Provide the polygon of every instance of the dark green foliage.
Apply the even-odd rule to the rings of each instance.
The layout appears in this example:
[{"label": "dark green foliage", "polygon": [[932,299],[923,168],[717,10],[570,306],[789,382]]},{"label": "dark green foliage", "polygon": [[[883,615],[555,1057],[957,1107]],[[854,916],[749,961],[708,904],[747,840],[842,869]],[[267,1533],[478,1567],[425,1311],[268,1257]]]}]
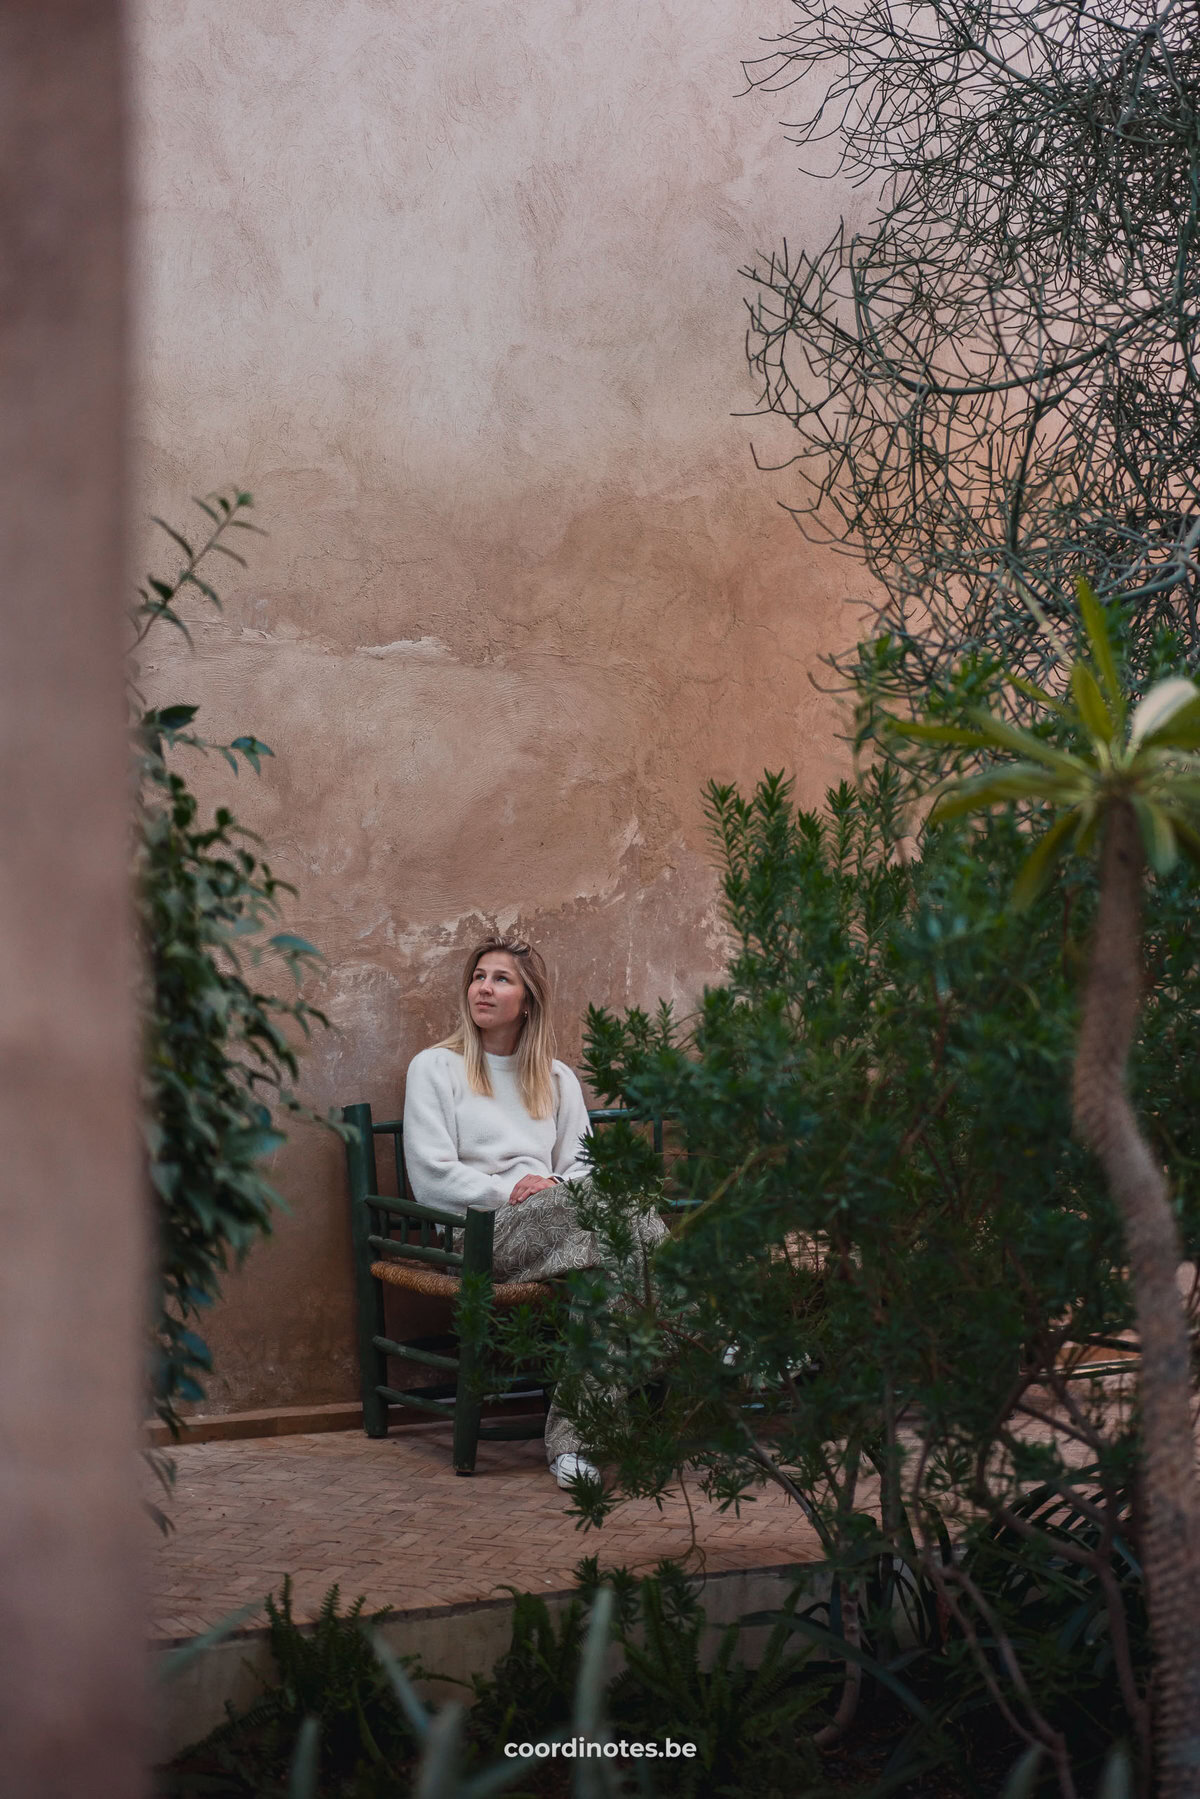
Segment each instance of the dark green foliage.
[{"label": "dark green foliage", "polygon": [[[1052,1487],[1036,1487],[1011,1507],[1006,1519],[977,1522],[966,1530],[954,1556],[962,1579],[940,1608],[938,1587],[918,1569],[907,1569],[910,1650],[894,1662],[893,1690],[901,1694],[910,1715],[903,1729],[899,1713],[885,1771],[889,1781],[913,1779],[933,1767],[953,1769],[965,1792],[988,1791],[998,1765],[1012,1759],[1020,1740],[1010,1722],[1025,1712],[1019,1683],[1027,1682],[1049,1731],[1059,1733],[1082,1791],[1094,1789],[1114,1741],[1135,1735],[1112,1634],[1119,1629],[1138,1708],[1151,1674],[1143,1573],[1131,1549],[1133,1526],[1127,1492],[1105,1492],[1094,1468],[1075,1470],[1077,1497]],[[1043,1753],[1029,1792],[1055,1792],[1054,1768]],[[913,1600],[927,1616],[913,1619]]]},{"label": "dark green foliage", "polygon": [[[297,1045],[323,1017],[299,992],[300,981],[321,959],[311,944],[279,927],[282,895],[291,892],[260,855],[257,840],[224,805],[208,821],[173,758],[180,748],[220,753],[237,774],[239,759],[257,772],[269,748],[248,734],[227,745],[210,745],[191,730],[196,707],[146,708],[138,701],[134,723],[137,752],[137,895],[146,974],[143,1113],[149,1177],[155,1197],[161,1289],[154,1327],[153,1401],[160,1417],[177,1430],[177,1403],[201,1399],[210,1353],[195,1327],[198,1314],[218,1296],[222,1277],[269,1228],[278,1196],[263,1174],[263,1163],[285,1140],[276,1118],[279,1111],[308,1116],[290,1090],[298,1071]],[[206,556],[220,552],[241,561],[224,540],[229,530],[253,529],[243,517],[250,495],[197,501],[213,527],[198,550],[170,526],[163,526],[188,559],[172,582],[151,577],[134,617],[138,641],[160,619],[187,633],[176,607],[182,592],[193,587],[218,606],[217,594],[198,572]],[[285,998],[264,987],[257,970],[268,953],[285,972],[295,991]]]},{"label": "dark green foliage", "polygon": [[[979,836],[948,830],[928,836],[921,859],[905,853],[898,780],[880,768],[860,787],[833,790],[825,815],[793,811],[787,783],[769,776],[748,801],[726,788],[709,790],[736,947],[726,986],[707,990],[693,1019],[589,1016],[588,1073],[602,1092],[673,1120],[677,1149],[670,1186],[693,1206],[660,1259],[662,1294],[649,1351],[674,1372],[677,1392],[655,1433],[662,1451],[686,1411],[716,1491],[740,1491],[757,1464],[751,1448],[766,1417],[776,1432],[774,1459],[832,1500],[830,1447],[851,1436],[854,1455],[883,1436],[885,1395],[897,1411],[918,1401],[941,1433],[930,1482],[1008,1406],[1031,1365],[1044,1365],[1073,1334],[1118,1331],[1128,1322],[1128,1298],[1115,1264],[1118,1236],[1103,1191],[1071,1138],[1059,1073],[1070,1050],[1074,1008],[1069,935],[1048,908],[1031,922],[1007,914],[1004,876],[1021,855],[1021,832],[1012,818],[993,819]],[[642,1149],[614,1129],[593,1150],[613,1212],[641,1192]],[[785,1371],[808,1357],[801,1399]],[[1091,900],[1080,892],[1076,930]],[[619,1331],[608,1352],[627,1355]],[[744,1411],[749,1390],[763,1416]]]},{"label": "dark green foliage", "polygon": [[543,1598],[515,1592],[512,1644],[488,1678],[477,1680],[469,1725],[471,1740],[485,1757],[497,1755],[505,1742],[532,1740],[569,1724],[591,1606],[604,1590],[613,1593],[615,1636],[626,1664],[608,1685],[605,1709],[613,1739],[660,1740],[665,1734],[698,1745],[695,1759],[653,1763],[654,1793],[720,1799],[725,1795],[798,1796],[815,1773],[818,1760],[800,1725],[825,1695],[827,1682],[802,1679],[809,1652],[790,1649],[785,1625],[772,1630],[758,1666],[750,1668],[740,1656],[741,1632],[737,1624],[724,1628],[715,1644],[706,1643],[712,1632],[692,1581],[674,1562],[661,1561],[653,1574],[639,1580],[623,1569],[601,1570],[591,1557],[576,1571],[580,1589],[555,1621]]},{"label": "dark green foliage", "polygon": [[[339,1610],[340,1593],[336,1584],[328,1590],[311,1634],[299,1630],[292,1617],[290,1579],[285,1578],[278,1606],[268,1597],[270,1644],[280,1678],[259,1703],[292,1734],[301,1718],[313,1715],[321,1723],[321,1756],[328,1772],[353,1771],[364,1761],[379,1767],[412,1744],[411,1733],[392,1694],[387,1678],[360,1625],[365,1601],[360,1595],[343,1615]],[[391,1614],[386,1607],[363,1622],[379,1624]]]},{"label": "dark green foliage", "polygon": [[146,1038],[145,1106],[148,1165],[157,1203],[163,1301],[154,1387],[159,1415],[173,1421],[175,1402],[204,1396],[196,1375],[209,1368],[209,1354],[190,1323],[219,1294],[221,1274],[267,1232],[278,1197],[262,1171],[263,1161],[286,1140],[274,1121],[272,1106],[294,1107],[289,1085],[298,1073],[296,1052],[284,1029],[288,1020],[305,1032],[324,1017],[299,996],[285,999],[261,989],[252,972],[264,946],[273,948],[297,979],[318,957],[306,944],[278,932],[261,942],[280,917],[279,894],[288,890],[249,846],[249,836],[224,806],[204,825],[193,792],[165,758],[179,740],[152,712],[144,720],[140,909],[150,988]]},{"label": "dark green foliage", "polygon": [[[1151,1669],[1143,1573],[1131,1547],[1133,1525],[1127,1493],[1116,1493],[1110,1514],[1103,1491],[1093,1484],[1097,1469],[1076,1472],[1077,1497],[1046,1487],[1036,1488],[1012,1508],[1012,1521],[998,1521],[973,1532],[963,1554],[963,1569],[986,1597],[1047,1719],[1069,1739],[1081,1779],[1092,1782],[1113,1736],[1131,1731],[1112,1642],[1114,1619],[1128,1633],[1131,1670],[1139,1690],[1145,1692]],[[948,1712],[962,1716],[979,1707],[979,1674],[953,1633],[947,1658],[953,1665],[944,1685]],[[995,1677],[1006,1690],[1012,1684],[994,1630],[984,1644]],[[1110,1579],[1120,1599],[1119,1607],[1112,1608],[1102,1582]],[[1096,1565],[1080,1558],[1098,1551]]]},{"label": "dark green foliage", "polygon": [[542,1597],[507,1586],[514,1602],[511,1643],[488,1677],[476,1677],[469,1726],[471,1740],[481,1754],[490,1759],[500,1755],[506,1742],[534,1740],[566,1724],[571,1717],[587,1622],[583,1601],[572,1597],[557,1623]]},{"label": "dark green foliage", "polygon": [[[382,1622],[390,1614],[388,1608],[364,1618],[362,1596],[342,1613],[338,1586],[330,1587],[313,1628],[305,1632],[293,1620],[290,1578],[285,1578],[278,1602],[267,1598],[270,1645],[277,1677],[244,1713],[234,1713],[205,1740],[184,1753],[160,1778],[160,1799],[225,1799],[283,1794],[301,1726],[309,1718],[317,1723],[316,1757],[323,1794],[344,1799],[398,1799],[408,1788],[401,1775],[416,1748],[413,1733],[364,1627]],[[401,1662],[418,1679],[423,1671],[410,1657]]]},{"label": "dark green foliage", "polygon": [[[901,1654],[883,1640],[884,1589],[860,1661],[866,1671],[862,1717],[868,1734],[882,1716],[885,1734],[863,1761],[818,1755],[814,1740],[840,1687],[835,1660],[846,1618],[835,1587],[832,1601],[811,1601],[811,1568],[778,1613],[755,1615],[719,1632],[709,1625],[692,1579],[668,1560],[643,1578],[586,1559],[577,1570],[578,1592],[556,1618],[542,1597],[515,1591],[511,1644],[489,1677],[475,1679],[472,1710],[428,1711],[411,1684],[426,1672],[408,1658],[396,1659],[370,1630],[361,1598],[344,1614],[332,1588],[311,1631],[293,1621],[289,1581],[268,1608],[276,1677],[257,1701],[159,1773],[158,1799],[268,1799],[286,1792],[330,1799],[409,1799],[421,1770],[435,1799],[466,1799],[497,1791],[597,1799],[632,1794],[701,1799],[823,1799],[843,1792],[878,1799],[939,1768],[938,1794],[996,1792],[1021,1742],[981,1683],[967,1642],[954,1616],[938,1621],[937,1593],[919,1571],[892,1568],[892,1580],[906,1583],[911,1640]],[[1013,1682],[1001,1651],[999,1629],[1027,1663],[1054,1726],[1067,1732],[1089,1792],[1122,1718],[1107,1610],[1094,1573],[1081,1568],[1076,1552],[1097,1546],[1095,1520],[1045,1489],[1032,1493],[1015,1509],[1018,1520],[1048,1531],[1058,1548],[1030,1557],[1016,1525],[977,1525],[963,1546],[960,1562],[999,1628],[981,1645],[1001,1699],[1012,1701]],[[600,1732],[612,1740],[694,1742],[694,1760],[514,1764],[503,1744]],[[1107,1558],[1125,1597],[1135,1668],[1146,1669],[1145,1613],[1138,1567],[1119,1538]],[[768,1627],[753,1667],[741,1658],[743,1626]],[[1051,1792],[1049,1762],[1029,1764],[1030,1792]],[[624,1665],[606,1674],[602,1649],[611,1627]],[[1080,1472],[1087,1506],[1104,1497]]]},{"label": "dark green foliage", "polygon": [[[733,946],[726,985],[705,991],[693,1016],[590,1013],[587,1072],[604,1100],[669,1120],[667,1195],[687,1207],[657,1260],[658,1295],[625,1294],[621,1311],[600,1276],[578,1281],[571,1351],[595,1382],[565,1385],[586,1442],[617,1471],[608,1493],[579,1496],[580,1512],[598,1521],[626,1494],[659,1494],[686,1468],[716,1502],[738,1510],[769,1480],[787,1488],[817,1529],[847,1605],[836,1630],[894,1671],[908,1653],[893,1610],[897,1578],[925,1653],[942,1655],[940,1619],[958,1632],[957,1676],[983,1692],[989,1636],[1016,1589],[1009,1581],[992,1609],[995,1553],[977,1584],[949,1545],[983,1517],[1011,1524],[1032,1484],[1054,1496],[1024,1522],[1026,1591],[1012,1626],[1038,1674],[1007,1696],[1017,1720],[1036,1735],[1067,1729],[1085,1759],[1136,1721],[1145,1667],[1124,1637],[1137,1637],[1139,1594],[1106,1578],[1114,1537],[1127,1541],[1134,1418],[1070,1371],[1083,1350],[1116,1342],[1132,1317],[1120,1230],[1099,1174],[1071,1136],[1066,1083],[1076,1024],[1076,979],[1095,894],[1087,869],[1024,917],[1006,904],[1028,837],[1013,814],[906,835],[902,775],[886,765],[829,793],[823,814],[796,812],[785,781],[768,775],[748,799],[725,787],[708,790]],[[1158,1141],[1183,1146],[1182,1209],[1189,1248],[1197,1247],[1192,1086],[1200,987],[1187,893],[1163,883],[1160,970],[1141,1050]],[[597,1227],[615,1240],[648,1192],[646,1147],[633,1130],[614,1128],[596,1139]],[[1097,1524],[1074,1576],[1047,1574],[1067,1513]],[[1086,1592],[1107,1622],[1072,1623]],[[1081,1448],[1096,1466],[1085,1491],[1076,1470]],[[1050,1412],[1063,1422],[1051,1438],[1039,1423]]]},{"label": "dark green foliage", "polygon": [[[1151,879],[1142,931],[1147,976],[1139,1040],[1134,1050],[1131,1089],[1141,1115],[1140,1122],[1170,1171],[1189,1256],[1200,1244],[1197,1174],[1200,1169],[1200,1136],[1195,1106],[1184,1105],[1180,1073],[1200,1056],[1200,1016],[1192,1000],[1200,974],[1200,945],[1196,929],[1197,903],[1194,875],[1183,865]],[[860,699],[856,748],[880,754],[895,770],[905,796],[916,806],[945,779],[980,768],[981,754],[940,745],[909,743],[881,728],[880,696],[888,690],[891,676],[872,674]],[[930,692],[925,710],[932,723],[953,726],[968,725],[972,709],[999,709],[1001,694],[1014,691],[1002,665],[990,656],[968,655],[945,685]],[[1105,619],[1119,641],[1118,671],[1122,686],[1133,696],[1178,672],[1185,660],[1182,634],[1166,630],[1137,639],[1116,605]],[[1046,911],[1047,928],[1057,906],[1057,935],[1072,984],[1083,975],[1095,892],[1095,873],[1086,857],[1067,861],[1057,898]],[[1035,705],[1026,707],[1023,723],[1054,748],[1077,754],[1087,746],[1083,736]],[[1045,830],[1049,814],[1042,806],[1022,806],[1019,813],[1021,830],[1037,835]],[[867,647],[873,671],[890,669],[897,646],[884,639]],[[1008,877],[997,864],[994,886]]]},{"label": "dark green foliage", "polygon": [[695,1760],[654,1764],[657,1791],[699,1799],[736,1799],[748,1793],[767,1799],[793,1799],[819,1787],[819,1758],[805,1727],[827,1692],[825,1682],[801,1679],[810,1652],[789,1647],[788,1627],[780,1623],[771,1631],[756,1668],[740,1658],[741,1629],[736,1623],[724,1628],[713,1653],[705,1656],[706,1617],[693,1585],[677,1566],[665,1561],[635,1590],[635,1604],[620,1634],[627,1664],[610,1692],[611,1716],[628,1737],[652,1739],[668,1725],[673,1738],[697,1744]]},{"label": "dark green foliage", "polygon": [[546,1303],[497,1308],[490,1304],[490,1282],[483,1276],[464,1274],[454,1316],[460,1350],[469,1350],[479,1357],[472,1386],[481,1398],[505,1391],[509,1386],[536,1385],[553,1380],[560,1371],[566,1312],[565,1296],[558,1292]]},{"label": "dark green foliage", "polygon": [[[703,1799],[796,1799],[819,1790],[816,1755],[804,1733],[807,1717],[826,1695],[828,1680],[806,1673],[807,1650],[789,1649],[787,1627],[775,1628],[756,1669],[739,1659],[740,1627],[725,1628],[715,1645],[691,1580],[669,1560],[641,1580],[622,1569],[600,1571],[593,1558],[578,1569],[579,1591],[555,1620],[544,1598],[515,1590],[511,1643],[488,1677],[475,1678],[472,1709],[429,1713],[411,1684],[426,1673],[409,1658],[396,1659],[367,1627],[386,1617],[362,1618],[362,1599],[340,1614],[337,1587],[330,1590],[312,1631],[301,1631],[292,1619],[290,1580],[268,1607],[277,1677],[256,1702],[160,1771],[158,1799],[268,1799],[284,1790],[327,1799],[408,1799],[419,1773],[430,1799],[468,1799],[505,1789],[600,1799],[635,1793]],[[665,1737],[698,1745],[695,1759],[518,1761],[502,1756],[505,1743],[541,1741],[556,1735],[662,1743]],[[605,1666],[612,1622],[625,1665],[615,1676]]]}]

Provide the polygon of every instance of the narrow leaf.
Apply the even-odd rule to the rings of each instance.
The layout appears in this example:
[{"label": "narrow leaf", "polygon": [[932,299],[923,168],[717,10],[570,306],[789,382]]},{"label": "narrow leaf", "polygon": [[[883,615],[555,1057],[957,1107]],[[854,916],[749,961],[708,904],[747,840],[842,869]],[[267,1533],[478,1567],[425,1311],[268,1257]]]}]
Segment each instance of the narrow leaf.
[{"label": "narrow leaf", "polygon": [[288,1799],[318,1799],[320,1719],[310,1715],[305,1718],[301,1726],[291,1764],[288,1785]]},{"label": "narrow leaf", "polygon": [[146,609],[154,614],[155,619],[161,619],[178,629],[187,641],[190,647],[192,641],[190,632],[184,621],[168,606],[159,607],[155,605]]},{"label": "narrow leaf", "polygon": [[973,731],[958,727],[937,725],[917,721],[890,719],[886,721],[888,729],[901,736],[925,742],[941,743],[963,747],[986,747],[989,740],[978,731]]},{"label": "narrow leaf", "polygon": [[1186,753],[1200,750],[1200,697],[1176,712],[1164,726],[1144,734],[1140,742],[1140,749],[1145,750],[1158,748]]},{"label": "narrow leaf", "polygon": [[1134,1786],[1131,1760],[1127,1746],[1123,1743],[1116,1743],[1106,1759],[1097,1794],[1097,1799],[1134,1799]]},{"label": "narrow leaf", "polygon": [[1181,677],[1172,677],[1155,684],[1136,706],[1130,726],[1129,743],[1133,749],[1152,736],[1160,742],[1172,742],[1171,724],[1176,718],[1186,714],[1190,723],[1200,716],[1200,692],[1192,681]]},{"label": "narrow leaf", "polygon": [[1035,1789],[1044,1751],[1042,1744],[1035,1744],[1025,1751],[1012,1770],[1001,1795],[1001,1799],[1031,1799]]},{"label": "narrow leaf", "polygon": [[746,1614],[740,1621],[745,1626],[786,1624],[789,1630],[831,1649],[838,1657],[858,1665],[894,1693],[912,1714],[923,1723],[930,1723],[930,1713],[915,1694],[882,1663],[850,1642],[838,1633],[816,1623],[810,1619],[785,1610]]},{"label": "narrow leaf", "polygon": [[1077,776],[1086,765],[1077,757],[1048,745],[1032,733],[985,712],[973,710],[971,715],[976,721],[979,731],[992,746],[1011,750],[1023,757],[1027,757],[1057,771],[1070,773]]},{"label": "narrow leaf", "polygon": [[1119,722],[1124,717],[1124,700],[1120,687],[1105,612],[1090,584],[1081,576],[1076,581],[1076,592],[1089,645],[1113,714]]},{"label": "narrow leaf", "polygon": [[1052,710],[1069,722],[1078,722],[1076,716],[1066,704],[1032,681],[1016,673],[1008,672],[1007,677],[1012,686],[1027,697]]},{"label": "narrow leaf", "polygon": [[[495,1764],[454,1792],[448,1799],[489,1799],[522,1779],[528,1783],[530,1776],[530,1764],[528,1759],[517,1756],[500,1764]],[[539,1740],[548,1742],[566,1740],[563,1732],[555,1732]]]},{"label": "narrow leaf", "polygon": [[1167,814],[1158,806],[1138,795],[1134,795],[1131,801],[1138,820],[1147,861],[1153,870],[1160,875],[1168,874],[1178,860],[1178,848],[1174,828]]},{"label": "narrow leaf", "polygon": [[1173,813],[1172,821],[1178,842],[1181,849],[1196,869],[1200,871],[1200,833],[1192,825]]},{"label": "narrow leaf", "polygon": [[614,1595],[611,1587],[605,1585],[598,1594],[594,1602],[578,1673],[575,1695],[574,1721],[579,1733],[592,1736],[599,1728],[604,1692],[604,1662],[607,1649]]},{"label": "narrow leaf", "polygon": [[1099,807],[1091,805],[1079,808],[1079,822],[1072,847],[1075,854],[1088,856],[1095,847],[1100,819]]},{"label": "narrow leaf", "polygon": [[168,732],[180,731],[193,721],[198,710],[198,706],[180,704],[167,707],[149,715],[159,727]]},{"label": "narrow leaf", "polygon": [[195,552],[185,537],[162,518],[151,514],[152,520],[157,525],[181,547],[190,561],[195,560]]},{"label": "narrow leaf", "polygon": [[366,1629],[365,1632],[373,1652],[383,1667],[397,1699],[418,1742],[424,1742],[429,1732],[431,1720],[401,1662],[377,1631]]},{"label": "narrow leaf", "polygon": [[160,1679],[170,1680],[206,1651],[231,1635],[245,1622],[263,1609],[265,1602],[265,1598],[249,1602],[224,1618],[206,1632],[164,1655],[158,1665]]},{"label": "narrow leaf", "polygon": [[218,541],[211,544],[211,549],[233,560],[243,568],[248,566],[245,560],[239,553],[234,551],[225,544]]},{"label": "narrow leaf", "polygon": [[1184,809],[1192,810],[1200,809],[1200,779],[1173,776],[1165,784],[1156,784],[1153,795],[1162,802],[1171,805],[1173,815]]},{"label": "narrow leaf", "polygon": [[278,933],[269,939],[270,946],[280,951],[323,959],[319,950],[306,939],[290,933]]},{"label": "narrow leaf", "polygon": [[940,823],[1003,803],[1039,800],[1054,802],[1068,800],[1078,792],[1077,784],[1068,787],[1047,777],[1042,769],[1017,764],[999,774],[980,776],[946,791],[936,802],[930,814],[931,823]]},{"label": "narrow leaf", "polygon": [[1078,814],[1073,810],[1061,815],[1038,840],[1022,865],[1013,887],[1012,902],[1014,909],[1019,912],[1027,909],[1044,891],[1055,864],[1064,852],[1068,839],[1078,823]]},{"label": "narrow leaf", "polygon": [[1085,662],[1077,662],[1072,669],[1071,686],[1083,723],[1095,741],[1111,744],[1116,734],[1117,722],[1105,701],[1091,668]]},{"label": "narrow leaf", "polygon": [[462,1705],[452,1702],[443,1709],[431,1723],[413,1790],[413,1799],[451,1799],[457,1788],[463,1750],[463,1724],[465,1713]]},{"label": "narrow leaf", "polygon": [[214,606],[216,610],[223,611],[223,606],[219,596],[213,587],[193,571],[187,571],[181,577],[181,585],[188,584],[198,589]]}]

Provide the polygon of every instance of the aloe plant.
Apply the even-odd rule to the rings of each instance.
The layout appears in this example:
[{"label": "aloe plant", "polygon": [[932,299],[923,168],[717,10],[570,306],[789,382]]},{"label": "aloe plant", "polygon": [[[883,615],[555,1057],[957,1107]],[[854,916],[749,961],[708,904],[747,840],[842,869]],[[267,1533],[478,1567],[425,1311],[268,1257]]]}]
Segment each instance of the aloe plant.
[{"label": "aloe plant", "polygon": [[1157,683],[1134,705],[1122,689],[1105,614],[1086,581],[1077,591],[1090,657],[1078,657],[1069,668],[1069,698],[1058,698],[1015,675],[1009,679],[1025,697],[1061,723],[1077,747],[1067,750],[980,707],[968,714],[968,726],[892,720],[892,729],[907,737],[987,754],[998,759],[977,774],[947,779],[937,792],[932,818],[946,819],[1013,802],[1041,805],[1051,816],[1016,877],[1014,904],[1026,907],[1046,885],[1059,862],[1071,853],[1099,853],[1099,905],[1086,974],[1072,1089],[1075,1128],[1096,1153],[1123,1218],[1141,1351],[1143,1553],[1156,1672],[1155,1731],[1162,1799],[1196,1799],[1200,1792],[1200,1490],[1195,1473],[1188,1322],[1176,1279],[1183,1252],[1165,1175],[1143,1135],[1128,1092],[1127,1065],[1142,1000],[1141,906],[1146,867],[1165,875],[1183,855],[1200,868],[1200,693],[1191,680],[1173,676]]}]

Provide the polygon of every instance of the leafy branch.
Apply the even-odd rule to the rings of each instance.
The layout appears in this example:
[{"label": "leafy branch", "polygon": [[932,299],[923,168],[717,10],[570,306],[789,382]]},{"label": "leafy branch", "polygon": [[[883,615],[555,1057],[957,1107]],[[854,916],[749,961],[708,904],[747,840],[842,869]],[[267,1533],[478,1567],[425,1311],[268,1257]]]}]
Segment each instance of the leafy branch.
[{"label": "leafy branch", "polygon": [[[181,1426],[178,1404],[202,1400],[212,1355],[195,1325],[220,1294],[222,1278],[271,1227],[272,1211],[283,1202],[263,1172],[264,1163],[286,1140],[278,1115],[314,1118],[294,1095],[299,1045],[327,1018],[302,995],[302,983],[323,961],[313,944],[283,928],[282,899],[295,890],[273,873],[254,834],[223,804],[205,821],[196,795],[172,760],[179,749],[221,754],[236,774],[242,762],[258,773],[270,748],[252,733],[215,745],[192,730],[197,708],[188,704],[147,708],[135,689],[133,725],[137,781],[135,856],[139,923],[144,955],[144,1138],[149,1180],[155,1203],[160,1290],[153,1330],[152,1396],[156,1412],[176,1436]],[[249,493],[195,501],[213,527],[198,548],[163,520],[155,520],[188,559],[172,581],[150,575],[132,614],[136,645],[160,619],[189,634],[176,606],[187,588],[219,607],[220,600],[201,568],[214,552],[244,563],[223,539],[233,529],[257,529],[240,515],[253,504]],[[258,970],[268,956],[289,973],[293,990],[286,998],[262,985]]]}]

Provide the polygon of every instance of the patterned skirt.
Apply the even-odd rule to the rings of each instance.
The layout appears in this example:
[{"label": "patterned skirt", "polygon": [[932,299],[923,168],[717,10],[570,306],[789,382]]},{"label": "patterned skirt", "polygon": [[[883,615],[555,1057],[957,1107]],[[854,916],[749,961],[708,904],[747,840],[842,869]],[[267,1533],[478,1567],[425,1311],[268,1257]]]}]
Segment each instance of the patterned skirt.
[{"label": "patterned skirt", "polygon": [[[594,1233],[580,1226],[571,1189],[559,1184],[538,1191],[517,1206],[505,1205],[495,1212],[493,1270],[497,1281],[524,1281],[549,1279],[576,1270],[605,1266],[607,1259]],[[545,1441],[547,1460],[552,1463],[561,1453],[587,1454],[577,1432],[552,1400],[546,1422]],[[638,1215],[635,1225],[642,1267],[636,1272],[644,1276],[648,1255],[669,1233],[656,1213]]]}]

